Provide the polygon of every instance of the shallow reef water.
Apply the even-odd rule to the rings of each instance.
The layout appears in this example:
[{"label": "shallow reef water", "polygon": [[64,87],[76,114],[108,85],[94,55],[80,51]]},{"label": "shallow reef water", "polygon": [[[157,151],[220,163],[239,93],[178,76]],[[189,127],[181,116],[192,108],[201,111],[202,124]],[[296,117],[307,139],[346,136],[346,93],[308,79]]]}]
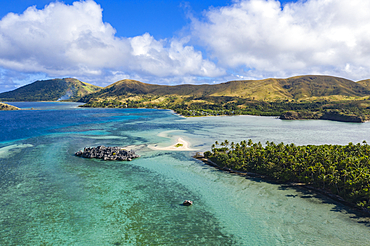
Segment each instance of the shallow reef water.
[{"label": "shallow reef water", "polygon": [[[314,192],[271,183],[255,178],[247,178],[217,170],[192,157],[195,151],[170,151],[149,149],[148,145],[168,146],[175,143],[179,137],[189,142],[193,150],[206,151],[216,141],[226,140],[237,142],[247,139],[264,142],[269,141],[300,144],[339,144],[356,143],[370,140],[370,122],[361,124],[311,120],[303,121],[282,121],[273,117],[238,116],[226,117],[182,118],[167,110],[141,109],[100,109],[78,108],[72,103],[22,103],[23,108],[35,108],[39,110],[28,110],[0,112],[1,127],[0,132],[0,245],[370,245],[370,227],[367,219],[350,208]],[[85,146],[128,146],[141,156],[130,162],[108,161],[80,158],[73,155]],[[193,206],[182,206],[183,200],[193,200]]]}]

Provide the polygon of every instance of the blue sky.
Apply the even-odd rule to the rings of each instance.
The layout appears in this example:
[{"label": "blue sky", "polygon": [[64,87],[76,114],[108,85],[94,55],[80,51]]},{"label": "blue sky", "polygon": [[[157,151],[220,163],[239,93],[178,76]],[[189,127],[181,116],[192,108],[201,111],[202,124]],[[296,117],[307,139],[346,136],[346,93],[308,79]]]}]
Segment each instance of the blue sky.
[{"label": "blue sky", "polygon": [[[190,22],[187,16],[188,11],[197,16],[201,16],[203,11],[213,7],[220,7],[232,4],[232,0],[207,0],[199,1],[189,0],[185,1],[181,0],[122,0],[118,1],[106,0],[95,1],[103,7],[103,21],[111,24],[117,31],[117,36],[132,37],[148,32],[156,38],[161,39],[171,37],[176,34]],[[0,0],[0,19],[10,12],[21,14],[29,7],[35,5],[39,10],[50,3],[56,1],[44,0],[34,0],[8,1]],[[65,0],[60,2],[67,4],[72,4],[76,0]],[[288,2],[296,2],[296,0],[281,0],[282,5]]]},{"label": "blue sky", "polygon": [[131,78],[150,83],[169,84],[185,84],[216,83],[240,79],[261,79],[271,77],[286,77],[303,74],[326,74],[348,78],[356,81],[361,79],[370,78],[370,18],[367,14],[370,10],[370,2],[358,0],[316,0],[294,1],[260,0],[167,1],[163,0],[144,0],[110,1],[106,0],[64,1],[59,2],[42,0],[0,1],[0,92],[11,90],[37,80],[60,77],[73,77],[96,85],[105,86],[121,79]]}]

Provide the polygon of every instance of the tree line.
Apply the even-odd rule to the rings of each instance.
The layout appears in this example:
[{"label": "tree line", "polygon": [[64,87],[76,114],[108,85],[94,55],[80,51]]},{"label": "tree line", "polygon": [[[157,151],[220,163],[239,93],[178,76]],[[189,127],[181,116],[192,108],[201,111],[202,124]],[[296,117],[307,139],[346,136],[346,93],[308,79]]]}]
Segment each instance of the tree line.
[{"label": "tree line", "polygon": [[196,96],[182,98],[178,101],[179,98],[175,96],[164,97],[163,100],[156,101],[154,96],[142,97],[135,100],[110,100],[106,99],[101,101],[95,100],[91,100],[84,105],[84,107],[101,107],[132,108],[155,108],[172,109],[177,113],[187,117],[198,116],[237,115],[283,116],[286,112],[292,112],[296,119],[320,119],[324,115],[329,113],[341,116],[354,117],[360,118],[362,122],[370,119],[370,100],[366,99],[360,100],[354,100],[332,101],[328,100],[312,101],[280,100],[271,102],[254,100],[249,98],[229,97],[220,96],[216,97],[212,96],[194,97]]},{"label": "tree line", "polygon": [[267,176],[281,182],[302,182],[324,190],[328,190],[332,193],[340,196],[347,201],[357,205],[362,208],[370,209],[370,146],[365,142],[356,144],[350,143],[344,146],[340,145],[314,145],[298,146],[291,144],[268,142],[264,146],[260,143],[254,143],[250,140],[236,143],[226,140],[220,143],[216,142],[212,147],[211,151],[205,152],[205,157],[216,163],[221,167],[225,167],[240,171],[253,172]]}]

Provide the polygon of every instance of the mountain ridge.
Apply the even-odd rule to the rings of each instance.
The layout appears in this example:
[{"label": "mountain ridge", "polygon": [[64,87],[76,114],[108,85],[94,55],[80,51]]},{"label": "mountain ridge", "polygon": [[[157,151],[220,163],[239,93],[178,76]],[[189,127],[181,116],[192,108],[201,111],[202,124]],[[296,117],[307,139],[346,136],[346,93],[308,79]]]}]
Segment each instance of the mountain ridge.
[{"label": "mountain ridge", "polygon": [[354,98],[358,98],[370,96],[370,79],[358,81],[358,82],[338,77],[325,75],[303,75],[286,78],[270,78],[259,80],[237,80],[216,84],[207,84],[195,85],[191,84],[173,85],[163,85],[146,83],[135,80],[127,79],[118,81],[103,88],[96,86],[71,78],[56,79],[37,81],[9,92],[0,93],[0,101],[47,101],[68,100],[86,102],[93,100],[111,98],[122,99],[133,95],[140,96],[157,96],[164,97],[169,96],[192,97],[223,97],[244,98],[254,100],[270,101],[287,100],[312,100],[329,98],[333,99]]},{"label": "mountain ridge", "polygon": [[130,94],[139,95],[146,95],[167,96],[171,95],[182,96],[194,96],[198,97],[207,96],[223,96],[247,98],[258,100],[271,101],[293,99],[305,99],[335,96],[340,97],[362,97],[370,95],[370,80],[364,80],[358,83],[350,80],[338,77],[323,75],[304,75],[281,79],[270,78],[261,80],[240,80],[230,81],[218,84],[212,84],[193,85],[189,84],[169,86],[171,85],[161,85],[145,83],[139,81],[127,79],[118,81],[94,93],[80,99],[85,102],[93,98],[105,98],[126,96]]}]

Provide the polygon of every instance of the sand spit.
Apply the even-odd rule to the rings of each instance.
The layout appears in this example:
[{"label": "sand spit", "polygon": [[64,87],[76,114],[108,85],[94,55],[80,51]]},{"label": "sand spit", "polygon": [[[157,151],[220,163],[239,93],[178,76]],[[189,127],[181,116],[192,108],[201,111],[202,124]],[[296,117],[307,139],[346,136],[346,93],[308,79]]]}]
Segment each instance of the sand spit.
[{"label": "sand spit", "polygon": [[176,143],[167,147],[159,147],[156,145],[148,145],[149,148],[153,150],[159,150],[176,151],[193,151],[197,150],[195,149],[190,148],[190,143],[186,141],[180,137],[181,138],[178,138]]}]

